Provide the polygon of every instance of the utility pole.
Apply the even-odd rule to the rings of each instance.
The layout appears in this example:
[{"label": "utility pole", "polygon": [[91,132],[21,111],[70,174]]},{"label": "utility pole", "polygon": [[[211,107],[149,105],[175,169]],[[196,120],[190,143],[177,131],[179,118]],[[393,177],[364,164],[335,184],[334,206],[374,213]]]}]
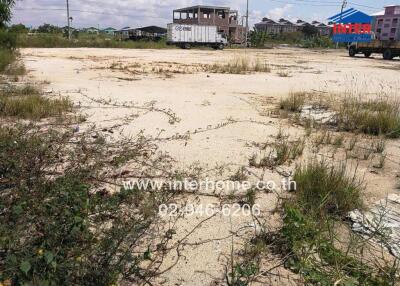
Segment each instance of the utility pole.
[{"label": "utility pole", "polygon": [[340,21],[342,22],[343,13],[344,9],[347,5],[348,4],[347,0],[343,0],[342,6],[341,9],[341,14]]},{"label": "utility pole", "polygon": [[248,46],[248,40],[249,24],[249,0],[247,0],[246,15],[246,28],[245,37],[245,41],[246,49]]},{"label": "utility pole", "polygon": [[[348,4],[347,0],[343,0],[342,6],[341,7],[340,22],[339,24],[342,24],[343,13],[344,9],[347,5]],[[339,43],[336,43],[336,49],[338,49],[339,45]]]},{"label": "utility pole", "polygon": [[67,14],[68,22],[67,20],[68,26],[68,39],[71,40],[71,32],[70,17],[69,4],[69,0],[66,0],[67,6]]}]

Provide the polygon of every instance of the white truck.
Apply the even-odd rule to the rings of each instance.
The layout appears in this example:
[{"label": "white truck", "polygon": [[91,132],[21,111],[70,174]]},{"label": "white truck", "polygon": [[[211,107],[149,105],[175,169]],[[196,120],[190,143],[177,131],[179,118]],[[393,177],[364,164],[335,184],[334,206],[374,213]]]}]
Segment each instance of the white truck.
[{"label": "white truck", "polygon": [[176,45],[184,49],[189,49],[193,46],[208,46],[213,48],[222,50],[228,43],[226,37],[222,34],[218,32],[217,26],[197,25],[177,24],[168,24],[167,40],[168,44]]}]

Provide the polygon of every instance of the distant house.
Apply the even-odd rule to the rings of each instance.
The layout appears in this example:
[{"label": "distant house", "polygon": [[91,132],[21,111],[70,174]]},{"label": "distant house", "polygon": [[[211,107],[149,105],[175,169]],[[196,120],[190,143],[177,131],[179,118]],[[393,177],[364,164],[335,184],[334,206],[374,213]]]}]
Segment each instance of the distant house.
[{"label": "distant house", "polygon": [[99,34],[99,29],[94,27],[92,27],[84,29],[85,32],[89,34]]},{"label": "distant house", "polygon": [[332,29],[331,27],[317,21],[313,21],[311,24],[302,20],[298,20],[294,23],[288,20],[282,18],[277,22],[267,18],[263,18],[262,22],[255,24],[255,31],[262,31],[272,35],[278,35],[284,33],[294,33],[292,32],[302,31],[304,27],[308,25],[316,27],[318,30],[319,34],[323,36],[330,35]]},{"label": "distant house", "polygon": [[327,36],[331,35],[332,31],[332,27],[325,24],[317,21],[313,21],[311,24],[318,29],[319,35],[323,36]]},{"label": "distant house", "polygon": [[280,33],[290,33],[295,32],[299,30],[297,25],[296,25],[288,20],[281,18],[278,23],[280,24],[281,29]]},{"label": "distant house", "polygon": [[293,23],[288,20],[282,18],[277,22],[274,21],[268,18],[263,18],[262,22],[255,24],[255,27],[256,31],[262,31],[267,33],[276,35],[280,34],[285,33],[295,32],[299,30],[297,25]]},{"label": "distant house", "polygon": [[268,18],[264,18],[263,17],[262,22],[255,24],[255,30],[259,32],[265,32],[272,35],[280,34],[280,24]]},{"label": "distant house", "polygon": [[117,30],[111,27],[109,27],[107,28],[102,30],[101,32],[108,35],[112,35],[112,37],[115,33],[116,31]]},{"label": "distant house", "polygon": [[121,40],[129,40],[127,39],[134,40],[146,39],[149,40],[159,40],[166,35],[168,29],[164,28],[155,26],[146,26],[148,27],[137,28],[125,27],[120,30],[114,32],[115,36]]}]

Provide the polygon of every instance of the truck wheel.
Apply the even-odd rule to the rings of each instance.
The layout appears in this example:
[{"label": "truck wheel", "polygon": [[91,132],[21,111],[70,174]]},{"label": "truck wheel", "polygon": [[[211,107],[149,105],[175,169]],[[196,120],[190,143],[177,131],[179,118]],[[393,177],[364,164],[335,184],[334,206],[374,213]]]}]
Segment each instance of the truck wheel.
[{"label": "truck wheel", "polygon": [[394,57],[391,49],[386,49],[383,53],[383,58],[386,60],[392,60]]},{"label": "truck wheel", "polygon": [[356,47],[352,46],[349,48],[349,55],[350,57],[354,57],[357,53]]},{"label": "truck wheel", "polygon": [[184,45],[184,49],[191,49],[191,45],[189,43],[185,43]]},{"label": "truck wheel", "polygon": [[225,45],[221,43],[217,45],[217,47],[219,50],[223,50],[225,46],[223,46]]},{"label": "truck wheel", "polygon": [[367,58],[369,58],[370,57],[372,53],[370,52],[364,52],[364,56]]}]

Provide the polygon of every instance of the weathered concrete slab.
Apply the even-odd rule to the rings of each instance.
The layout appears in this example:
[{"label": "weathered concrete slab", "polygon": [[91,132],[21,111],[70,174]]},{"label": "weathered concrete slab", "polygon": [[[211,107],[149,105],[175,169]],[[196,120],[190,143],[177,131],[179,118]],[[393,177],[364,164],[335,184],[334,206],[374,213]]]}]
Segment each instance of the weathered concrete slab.
[{"label": "weathered concrete slab", "polygon": [[379,242],[384,244],[393,255],[400,258],[400,195],[392,194],[385,199],[378,202],[369,210],[363,213],[358,210],[351,212],[348,217],[352,223],[352,229],[366,237],[374,235]]}]

